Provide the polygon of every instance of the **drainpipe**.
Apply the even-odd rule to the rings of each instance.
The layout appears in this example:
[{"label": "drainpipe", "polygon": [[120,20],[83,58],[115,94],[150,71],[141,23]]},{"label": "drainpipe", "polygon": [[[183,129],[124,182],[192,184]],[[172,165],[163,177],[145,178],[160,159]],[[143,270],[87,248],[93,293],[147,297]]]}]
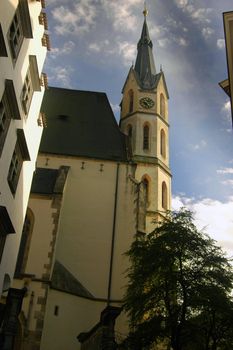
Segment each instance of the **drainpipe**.
[{"label": "drainpipe", "polygon": [[118,199],[118,189],[119,175],[119,171],[120,163],[117,163],[116,174],[115,192],[114,197],[114,204],[113,221],[112,232],[111,251],[110,261],[109,274],[108,288],[107,299],[107,305],[111,304],[110,303],[111,296],[112,278],[113,263],[114,255],[115,240],[116,226],[117,205]]}]

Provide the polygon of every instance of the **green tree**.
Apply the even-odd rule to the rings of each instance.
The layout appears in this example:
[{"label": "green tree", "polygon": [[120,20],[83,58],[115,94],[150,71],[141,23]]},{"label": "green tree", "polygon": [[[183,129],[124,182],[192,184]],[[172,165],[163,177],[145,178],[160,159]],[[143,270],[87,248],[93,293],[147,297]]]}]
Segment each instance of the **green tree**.
[{"label": "green tree", "polygon": [[128,273],[129,281],[125,298],[124,308],[128,314],[130,322],[130,334],[122,346],[128,349],[150,349],[152,345],[165,343],[168,349],[181,350],[200,350],[233,349],[233,333],[232,329],[233,313],[233,304],[231,296],[233,284],[233,271],[229,260],[222,251],[209,236],[197,229],[193,222],[192,213],[184,208],[178,212],[171,212],[163,222],[157,223],[155,230],[149,235],[138,233],[130,249],[127,253],[131,264]]}]

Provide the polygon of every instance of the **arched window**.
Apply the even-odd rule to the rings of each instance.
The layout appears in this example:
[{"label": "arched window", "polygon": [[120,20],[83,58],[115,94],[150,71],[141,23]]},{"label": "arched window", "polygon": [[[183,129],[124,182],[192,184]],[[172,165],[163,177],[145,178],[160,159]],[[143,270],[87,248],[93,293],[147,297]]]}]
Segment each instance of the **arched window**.
[{"label": "arched window", "polygon": [[130,114],[133,110],[134,96],[133,90],[129,90],[129,112]]},{"label": "arched window", "polygon": [[163,94],[161,92],[160,97],[160,115],[165,118],[165,99]]},{"label": "arched window", "polygon": [[132,125],[130,124],[128,125],[127,126],[127,135],[130,137],[128,138],[132,138]]},{"label": "arched window", "polygon": [[144,150],[148,150],[149,148],[149,127],[148,125],[144,125],[143,130],[143,148]]},{"label": "arched window", "polygon": [[162,128],[161,130],[160,135],[160,152],[163,157],[166,157],[166,137],[165,132]]},{"label": "arched window", "polygon": [[164,180],[162,183],[162,208],[166,210],[168,209],[168,205],[167,190],[167,186]]},{"label": "arched window", "polygon": [[130,124],[127,125],[126,133],[128,136],[128,141],[130,149],[130,152],[132,152],[132,125]]},{"label": "arched window", "polygon": [[19,251],[17,259],[15,274],[16,277],[25,272],[26,265],[28,257],[29,248],[33,229],[34,223],[34,215],[32,211],[28,207],[27,212],[25,218],[22,234],[21,239]]},{"label": "arched window", "polygon": [[143,177],[142,180],[144,188],[145,198],[146,204],[148,207],[149,203],[149,181],[147,177]]}]

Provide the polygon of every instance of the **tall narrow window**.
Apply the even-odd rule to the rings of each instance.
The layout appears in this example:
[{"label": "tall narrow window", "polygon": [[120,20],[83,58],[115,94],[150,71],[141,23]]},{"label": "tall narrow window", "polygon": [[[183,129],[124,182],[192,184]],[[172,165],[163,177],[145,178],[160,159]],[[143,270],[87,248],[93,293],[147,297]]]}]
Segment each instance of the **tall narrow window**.
[{"label": "tall narrow window", "polygon": [[146,124],[143,128],[143,148],[144,150],[148,150],[149,148],[149,126],[147,125]]},{"label": "tall narrow window", "polygon": [[16,191],[19,178],[22,166],[24,160],[30,160],[30,158],[27,146],[26,140],[24,134],[23,129],[17,129],[17,140],[13,154],[11,160],[10,166],[8,172],[8,177],[7,179],[12,193],[14,194]]},{"label": "tall narrow window", "polygon": [[2,98],[0,101],[0,157],[2,152],[7,135],[10,124],[11,119],[20,119],[20,116],[17,102],[14,88],[13,84],[13,80],[5,80],[5,90],[3,94]]},{"label": "tall narrow window", "polygon": [[4,94],[3,97],[1,101],[0,102],[0,153],[1,153],[7,133],[10,123],[10,116],[7,109],[6,97]]},{"label": "tall narrow window", "polygon": [[20,17],[19,6],[16,10],[15,14],[11,23],[9,30],[8,35],[10,46],[11,51],[13,59],[16,59],[19,53],[23,40],[23,31]]},{"label": "tall narrow window", "polygon": [[129,112],[130,114],[133,110],[134,98],[133,90],[130,90],[129,93]]},{"label": "tall narrow window", "polygon": [[129,124],[127,127],[127,134],[129,137],[130,139],[132,136],[132,125]]},{"label": "tall narrow window", "polygon": [[15,277],[16,277],[20,276],[20,274],[25,272],[26,265],[28,257],[29,248],[33,229],[34,221],[34,216],[32,211],[28,208],[25,218],[22,234],[21,239],[19,251],[17,259],[16,269],[15,272]]},{"label": "tall narrow window", "polygon": [[167,186],[164,180],[162,183],[162,205],[163,209],[167,210],[168,209],[168,205],[167,190]]},{"label": "tall narrow window", "polygon": [[7,207],[1,206],[0,207],[0,263],[2,258],[7,235],[10,234],[15,233],[15,231],[11,221],[10,217],[6,208]]},{"label": "tall narrow window", "polygon": [[7,51],[6,47],[3,33],[2,28],[0,23],[0,55],[1,57],[5,57],[9,56],[7,55]]},{"label": "tall narrow window", "polygon": [[145,176],[142,180],[144,187],[145,198],[146,206],[150,205],[149,204],[149,181]]},{"label": "tall narrow window", "polygon": [[24,82],[24,83],[21,94],[21,102],[24,112],[26,115],[28,114],[33,95],[34,91],[40,91],[41,89],[40,85],[40,81],[36,56],[30,54],[29,59],[29,65]]},{"label": "tall narrow window", "polygon": [[24,37],[27,38],[33,38],[31,23],[29,9],[28,4],[28,0],[19,0],[19,4],[16,10],[9,29],[8,32],[8,39],[12,57],[14,62],[15,62],[19,54],[23,41]]},{"label": "tall narrow window", "polygon": [[33,94],[33,90],[32,81],[30,73],[30,69],[28,69],[25,79],[21,95],[21,101],[25,114],[27,114],[29,109]]},{"label": "tall narrow window", "polygon": [[160,150],[161,154],[165,159],[166,155],[166,137],[165,133],[163,129],[161,129],[160,136]]},{"label": "tall narrow window", "polygon": [[165,99],[163,94],[161,92],[160,97],[160,115],[165,118]]}]

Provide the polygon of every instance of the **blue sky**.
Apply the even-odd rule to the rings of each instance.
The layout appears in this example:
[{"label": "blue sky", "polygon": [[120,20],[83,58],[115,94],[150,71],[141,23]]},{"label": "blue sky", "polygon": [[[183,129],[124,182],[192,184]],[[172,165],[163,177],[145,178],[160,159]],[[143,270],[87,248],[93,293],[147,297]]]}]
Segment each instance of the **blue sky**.
[{"label": "blue sky", "polygon": [[[213,232],[213,237],[221,241],[228,250],[233,249],[233,136],[230,117],[230,102],[217,83],[227,78],[227,73],[222,13],[233,10],[232,0],[147,0],[149,13],[147,21],[154,48],[155,61],[158,72],[161,64],[165,73],[170,97],[169,106],[170,126],[170,163],[173,175],[172,189],[173,195],[173,204],[175,208],[183,203],[195,211],[198,225],[207,226],[207,231]],[[142,13],[144,2],[140,0],[46,0],[52,51],[48,54],[45,70],[48,75],[50,85],[93,91],[105,91],[108,96],[116,117],[119,118],[119,105],[121,98],[121,90],[127,75],[129,68],[136,57],[136,46],[141,34],[143,19]]]}]

